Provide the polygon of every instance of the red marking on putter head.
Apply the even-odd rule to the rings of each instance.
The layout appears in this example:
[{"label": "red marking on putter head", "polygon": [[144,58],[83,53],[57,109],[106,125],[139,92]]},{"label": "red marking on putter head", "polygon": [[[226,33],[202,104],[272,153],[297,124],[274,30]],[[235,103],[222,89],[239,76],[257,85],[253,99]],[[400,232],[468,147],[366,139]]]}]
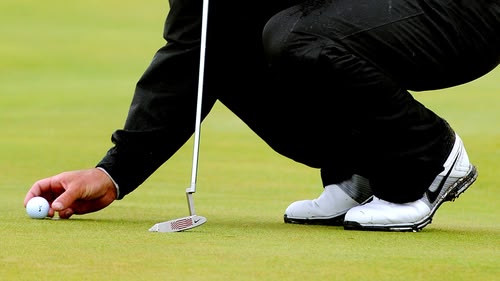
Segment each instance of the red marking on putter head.
[{"label": "red marking on putter head", "polygon": [[174,220],[158,223],[149,229],[150,232],[178,232],[187,230],[204,224],[207,220],[206,218],[198,215],[194,215],[192,216],[186,217]]},{"label": "red marking on putter head", "polygon": [[172,230],[180,230],[188,228],[194,225],[192,216],[187,218],[183,218],[175,220],[171,222],[171,226]]}]

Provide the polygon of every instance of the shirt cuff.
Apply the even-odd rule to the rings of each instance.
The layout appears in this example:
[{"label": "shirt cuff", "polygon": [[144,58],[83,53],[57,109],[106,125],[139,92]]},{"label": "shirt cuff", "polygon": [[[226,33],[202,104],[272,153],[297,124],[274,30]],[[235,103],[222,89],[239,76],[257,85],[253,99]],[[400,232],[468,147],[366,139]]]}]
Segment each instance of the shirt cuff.
[{"label": "shirt cuff", "polygon": [[113,183],[116,189],[116,195],[117,193],[116,199],[119,200],[120,196],[120,192],[119,187],[118,185],[108,172],[103,168],[101,167],[95,167],[98,169],[104,172],[109,178]]}]

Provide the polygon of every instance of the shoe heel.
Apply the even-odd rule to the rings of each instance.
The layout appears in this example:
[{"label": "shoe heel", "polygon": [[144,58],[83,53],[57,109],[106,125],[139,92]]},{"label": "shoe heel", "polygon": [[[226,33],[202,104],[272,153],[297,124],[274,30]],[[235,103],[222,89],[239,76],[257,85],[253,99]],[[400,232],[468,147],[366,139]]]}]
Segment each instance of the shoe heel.
[{"label": "shoe heel", "polygon": [[471,164],[469,173],[465,176],[455,183],[455,187],[451,189],[449,193],[446,196],[444,201],[453,201],[456,199],[463,193],[474,183],[477,178],[478,174],[477,169],[474,165]]}]

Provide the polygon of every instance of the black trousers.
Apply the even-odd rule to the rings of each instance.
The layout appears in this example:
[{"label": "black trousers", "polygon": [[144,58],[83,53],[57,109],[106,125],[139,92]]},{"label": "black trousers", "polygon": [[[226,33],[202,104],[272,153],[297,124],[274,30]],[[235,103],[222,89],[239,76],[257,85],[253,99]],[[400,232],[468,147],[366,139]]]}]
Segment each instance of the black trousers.
[{"label": "black trousers", "polygon": [[[428,0],[424,1],[404,0],[378,1],[325,0],[321,1],[307,1],[279,12],[266,23],[263,35],[264,52],[270,66],[268,86],[259,94],[252,94],[253,99],[266,104],[249,103],[253,108],[244,110],[243,119],[278,152],[299,162],[321,169],[322,178],[325,185],[342,181],[357,173],[369,178],[376,196],[394,202],[407,202],[419,199],[439,172],[454,143],[454,132],[444,120],[414,99],[408,90],[418,91],[445,88],[469,82],[492,70],[500,62],[500,2],[496,0]],[[257,108],[259,117],[246,113]],[[245,106],[237,106],[236,112]]]},{"label": "black trousers", "polygon": [[[486,73],[500,62],[500,0],[286,0],[222,1],[210,1],[203,101],[203,118],[208,115],[215,102],[220,101],[233,112],[278,153],[303,164],[320,169],[324,185],[343,181],[355,173],[369,177],[376,196],[390,201],[403,202],[419,199],[432,180],[440,170],[454,140],[454,134],[444,120],[415,100],[408,91],[435,89],[466,83]],[[112,137],[114,145],[97,165],[106,169],[120,186],[121,197],[133,191],[187,141],[193,133],[197,88],[202,0],[169,0],[170,8],[163,34],[168,43],[158,50],[149,66],[138,82],[124,128],[115,132]]]}]

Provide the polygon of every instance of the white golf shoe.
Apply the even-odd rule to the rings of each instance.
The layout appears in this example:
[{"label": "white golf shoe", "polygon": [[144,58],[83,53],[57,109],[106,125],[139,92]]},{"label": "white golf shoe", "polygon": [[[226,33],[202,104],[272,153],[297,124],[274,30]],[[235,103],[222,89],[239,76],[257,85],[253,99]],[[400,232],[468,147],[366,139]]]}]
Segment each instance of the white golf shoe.
[{"label": "white golf shoe", "polygon": [[292,203],[286,210],[284,216],[285,223],[310,224],[337,225],[342,225],[344,220],[345,213],[351,208],[359,205],[370,200],[372,196],[372,192],[367,179],[358,175],[354,175],[351,179],[345,181],[339,184],[326,185],[323,192],[317,199],[311,200],[303,200]]},{"label": "white golf shoe", "polygon": [[450,154],[444,164],[444,169],[435,179],[422,198],[416,201],[402,204],[393,203],[374,197],[371,202],[361,206],[351,208],[345,215],[344,228],[348,230],[367,230],[390,231],[418,231],[430,223],[434,214],[442,203],[448,201],[453,201],[471,185],[477,177],[477,170],[470,162],[462,141],[457,135],[454,146]]}]

